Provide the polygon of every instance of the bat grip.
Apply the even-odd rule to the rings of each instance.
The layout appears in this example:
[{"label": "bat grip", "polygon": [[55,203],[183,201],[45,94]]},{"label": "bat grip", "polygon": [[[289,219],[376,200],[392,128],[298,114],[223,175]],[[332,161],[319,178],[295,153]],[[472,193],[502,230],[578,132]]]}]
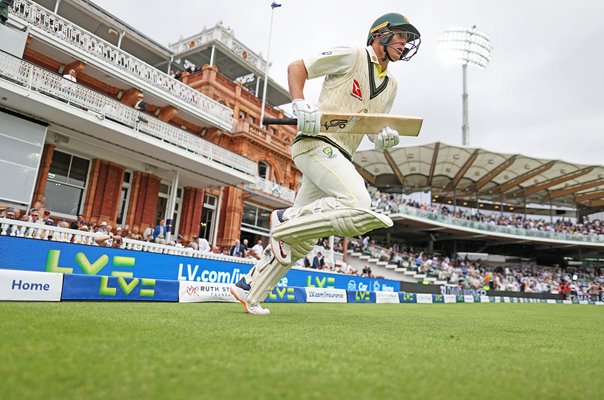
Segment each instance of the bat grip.
[{"label": "bat grip", "polygon": [[297,125],[297,118],[265,118],[261,121],[264,126],[271,125]]}]

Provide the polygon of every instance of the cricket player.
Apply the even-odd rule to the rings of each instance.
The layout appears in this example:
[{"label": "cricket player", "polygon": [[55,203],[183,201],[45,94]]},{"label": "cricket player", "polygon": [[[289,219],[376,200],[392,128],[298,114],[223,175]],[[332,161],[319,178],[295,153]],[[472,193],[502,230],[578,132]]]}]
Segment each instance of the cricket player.
[{"label": "cricket player", "polygon": [[[417,53],[421,41],[419,32],[404,15],[391,13],[379,17],[372,25],[368,34],[366,47],[339,47],[316,56],[294,61],[288,66],[288,81],[293,111],[298,120],[298,133],[292,146],[292,158],[303,175],[301,186],[292,208],[272,211],[270,219],[271,231],[270,244],[259,261],[239,282],[231,287],[231,292],[244,306],[249,314],[267,315],[271,312],[260,304],[296,261],[306,256],[313,248],[317,238],[334,235],[343,236],[356,236],[378,228],[390,227],[393,223],[388,217],[369,210],[371,201],[363,179],[352,164],[352,158],[364,135],[329,132],[329,126],[321,126],[321,112],[354,113],[388,113],[392,107],[397,91],[397,84],[389,69],[389,64],[400,60],[407,61]],[[399,144],[399,132],[387,127],[377,132],[368,132],[368,137],[375,145],[375,149],[387,149]],[[325,76],[318,107],[305,99],[304,88],[306,80]]]}]

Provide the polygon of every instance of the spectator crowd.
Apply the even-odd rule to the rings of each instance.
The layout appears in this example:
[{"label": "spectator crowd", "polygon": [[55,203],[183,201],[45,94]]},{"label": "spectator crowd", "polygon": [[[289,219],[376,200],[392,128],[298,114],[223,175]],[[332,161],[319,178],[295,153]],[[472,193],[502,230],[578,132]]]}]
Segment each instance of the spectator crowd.
[{"label": "spectator crowd", "polygon": [[[541,293],[541,292],[597,297],[603,289],[604,277],[600,268],[595,267],[567,268],[525,265],[488,266],[480,260],[473,260],[452,256],[430,256],[421,249],[405,248],[399,244],[381,245],[372,240],[369,236],[350,238],[349,248],[378,260],[415,270],[419,274],[463,288]],[[265,248],[261,239],[251,247],[247,239],[237,240],[232,246],[220,247],[209,243],[207,239],[196,236],[186,242],[181,235],[170,236],[163,219],[154,227],[149,227],[141,232],[138,226],[131,227],[127,225],[113,227],[105,221],[87,221],[80,215],[75,221],[69,222],[63,219],[53,219],[50,212],[44,208],[44,202],[39,202],[25,214],[14,208],[0,208],[0,218],[29,222],[29,226],[16,226],[5,223],[0,224],[0,235],[35,237],[45,231],[43,226],[54,226],[93,234],[94,242],[90,244],[125,249],[124,238],[133,240],[177,247],[185,247],[205,253],[211,253],[243,258],[260,259]],[[374,273],[367,262],[360,270],[345,262],[335,262],[326,256],[331,250],[328,239],[323,237],[317,243],[315,250],[299,262],[299,266],[325,271],[371,278],[384,278]],[[344,252],[341,238],[335,238],[333,252]],[[423,207],[424,205],[407,200],[405,205]],[[79,243],[78,234],[73,234],[70,241]]]},{"label": "spectator crowd", "polygon": [[399,213],[399,206],[412,207],[424,211],[463,220],[483,223],[493,225],[556,233],[564,233],[572,235],[604,235],[604,223],[598,219],[591,221],[585,218],[580,222],[575,222],[570,218],[541,218],[515,213],[491,212],[483,210],[458,207],[436,203],[428,204],[411,199],[403,195],[374,192],[372,196],[372,207],[392,213]]}]

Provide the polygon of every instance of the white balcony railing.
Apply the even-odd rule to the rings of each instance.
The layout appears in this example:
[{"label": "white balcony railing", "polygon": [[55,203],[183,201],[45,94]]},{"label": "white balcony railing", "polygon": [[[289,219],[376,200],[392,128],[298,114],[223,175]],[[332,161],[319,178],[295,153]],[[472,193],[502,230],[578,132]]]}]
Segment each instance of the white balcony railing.
[{"label": "white balcony railing", "polygon": [[234,37],[234,31],[220,22],[214,27],[209,29],[205,29],[200,33],[182,40],[169,46],[177,55],[188,51],[214,41],[221,43],[235,54],[239,55],[245,63],[261,71],[265,71],[266,65],[266,61],[262,58],[260,54],[257,54]]},{"label": "white balcony railing", "polygon": [[244,188],[252,190],[257,190],[262,192],[284,200],[293,203],[295,199],[295,191],[277,184],[275,182],[258,177],[256,183],[246,184]]},{"label": "white balcony railing", "polygon": [[[98,246],[102,239],[110,237],[109,235],[54,226],[51,226],[40,223],[35,223],[3,218],[0,218],[0,236],[23,238],[32,239]],[[201,251],[190,248],[159,244],[126,238],[123,238],[121,245],[116,247],[122,249],[192,257],[227,261],[236,263],[253,264],[254,260]],[[114,245],[110,239],[107,244]]]},{"label": "white balcony railing", "polygon": [[26,23],[54,37],[71,46],[75,47],[93,57],[111,65],[157,88],[192,107],[193,111],[197,111],[203,119],[213,122],[222,129],[230,132],[234,124],[233,110],[225,106],[150,65],[92,34],[41,6],[28,0],[15,0],[10,10],[11,14]]},{"label": "white balcony railing", "polygon": [[114,99],[63,78],[63,77],[3,52],[0,52],[0,78],[10,81],[26,88],[66,102],[71,105],[93,112],[101,120],[106,118],[136,130],[141,133],[162,141],[169,151],[172,145],[209,161],[220,164],[224,167],[241,172],[251,177],[257,176],[257,168],[254,162],[237,154],[227,150],[147,114],[142,113]]}]

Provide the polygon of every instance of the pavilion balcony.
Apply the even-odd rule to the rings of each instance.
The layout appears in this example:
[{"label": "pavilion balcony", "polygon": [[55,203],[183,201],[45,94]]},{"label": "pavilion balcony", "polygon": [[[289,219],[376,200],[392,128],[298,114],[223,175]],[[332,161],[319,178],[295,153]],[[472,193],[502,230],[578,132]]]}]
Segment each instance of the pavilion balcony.
[{"label": "pavilion balcony", "polygon": [[29,34],[35,39],[72,56],[76,59],[102,71],[107,74],[124,80],[133,87],[137,87],[152,95],[163,99],[181,111],[208,124],[229,132],[233,129],[233,110],[227,107],[128,53],[39,5],[28,0],[15,0],[10,10],[11,23],[27,29]]},{"label": "pavilion balcony", "polygon": [[100,141],[114,148],[130,151],[133,156],[144,160],[159,161],[174,168],[187,170],[197,176],[200,185],[236,185],[255,182],[257,174],[257,166],[255,162],[205,140],[193,134],[140,111],[82,85],[74,83],[55,73],[0,51],[0,86],[1,106],[35,118],[50,122],[51,126],[55,126],[68,129],[74,135],[80,135],[82,139]]},{"label": "pavilion balcony", "polygon": [[247,190],[251,199],[263,202],[277,208],[287,207],[291,207],[295,199],[296,192],[290,189],[280,185],[272,181],[257,177],[255,183],[245,184],[244,188]]}]

